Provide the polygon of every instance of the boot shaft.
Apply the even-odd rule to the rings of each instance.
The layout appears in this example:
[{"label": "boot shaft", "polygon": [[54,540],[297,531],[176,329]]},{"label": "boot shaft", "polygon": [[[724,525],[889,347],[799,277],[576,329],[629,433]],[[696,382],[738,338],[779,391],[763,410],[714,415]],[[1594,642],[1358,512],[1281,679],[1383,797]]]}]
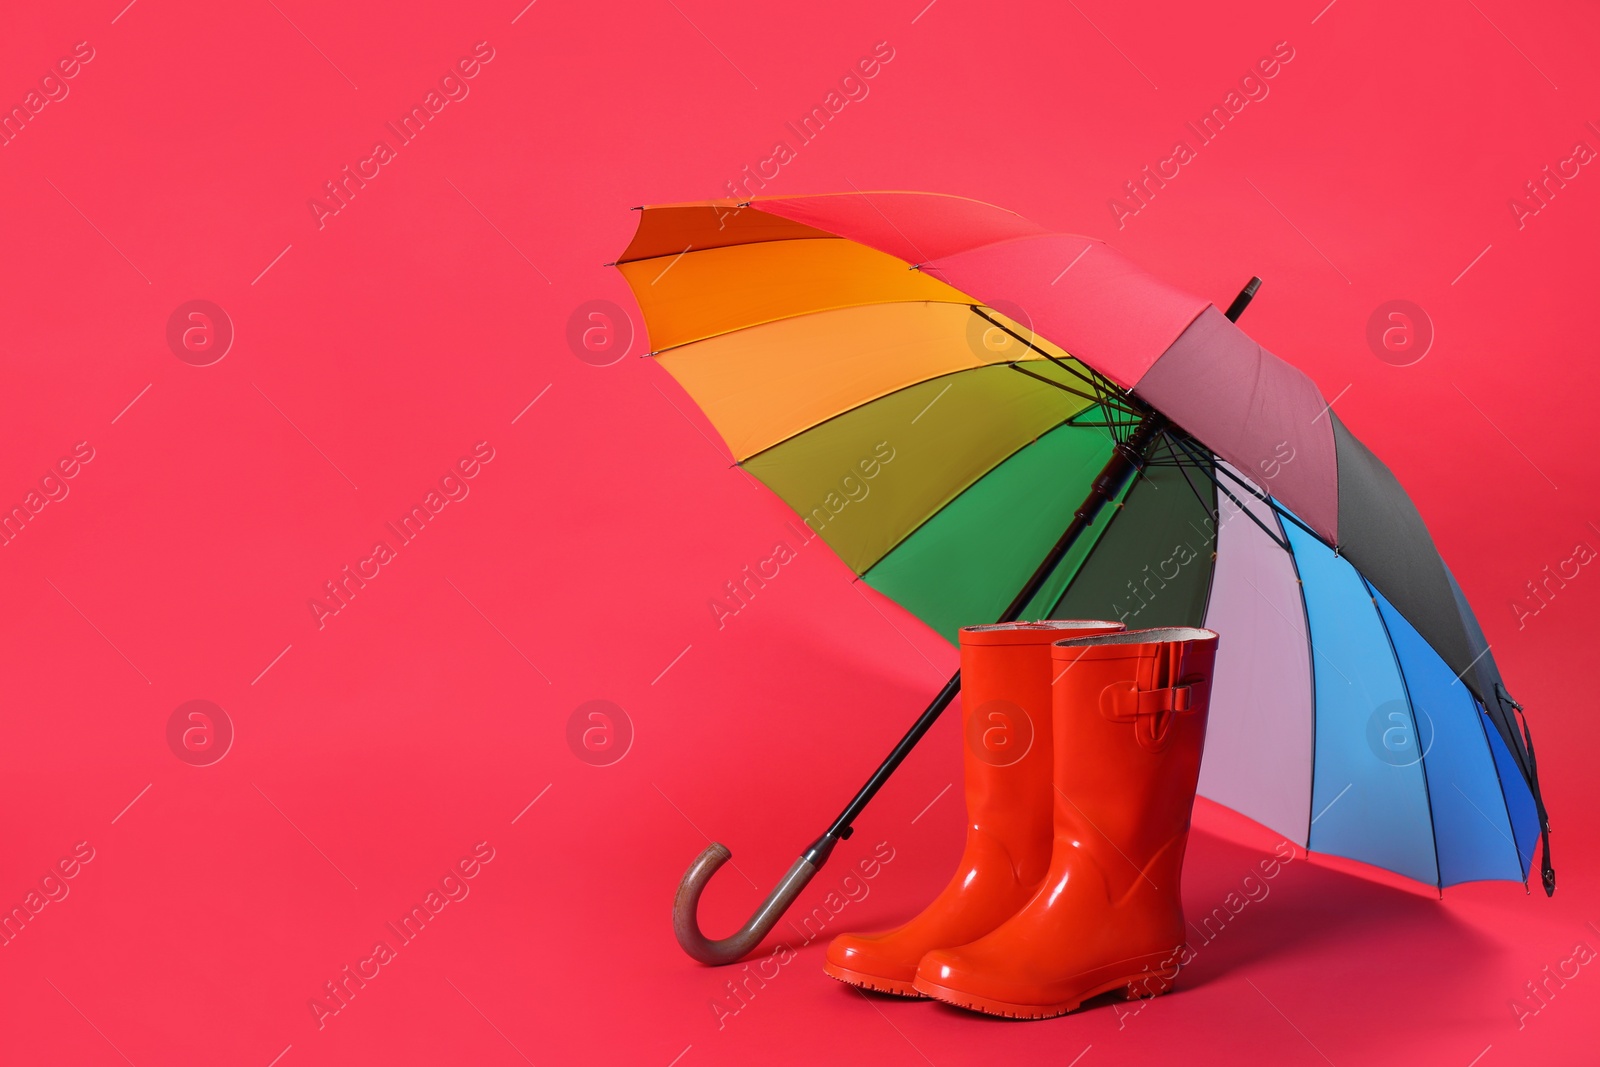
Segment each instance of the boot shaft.
[{"label": "boot shaft", "polygon": [[1052,646],[1055,834],[1083,841],[1109,840],[1125,861],[1107,867],[1134,876],[1161,853],[1175,854],[1178,866],[1191,816],[1205,734],[1217,634],[1200,628],[1174,627],[1068,639]]},{"label": "boot shaft", "polygon": [[1048,620],[1039,622],[964,627],[961,631],[963,765],[969,826],[980,826],[1006,837],[1033,837],[1041,826],[1049,836],[1053,749],[1051,643],[1066,638],[1118,632],[1120,623],[1095,620]]},{"label": "boot shaft", "polygon": [[1047,620],[963,627],[960,632],[962,683],[961,701],[963,724],[965,770],[969,779],[983,776],[987,769],[1011,768],[1039,750],[1044,765],[1051,763],[1052,713],[1052,644],[1067,639],[1115,633],[1124,629],[1120,623],[1098,620]]}]

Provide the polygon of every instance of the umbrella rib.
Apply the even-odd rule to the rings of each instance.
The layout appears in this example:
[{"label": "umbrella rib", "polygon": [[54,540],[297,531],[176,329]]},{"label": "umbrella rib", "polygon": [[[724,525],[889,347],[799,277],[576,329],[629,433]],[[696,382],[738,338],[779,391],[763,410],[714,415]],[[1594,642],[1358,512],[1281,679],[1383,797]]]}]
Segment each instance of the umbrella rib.
[{"label": "umbrella rib", "polygon": [[740,459],[736,459],[735,466],[743,468],[752,460],[762,455],[821,427],[834,422],[864,408],[910,390],[944,379],[1004,366],[1006,364],[989,364],[975,367],[962,367],[894,388],[885,393],[854,405],[802,428]]},{"label": "umbrella rib", "polygon": [[1433,847],[1433,861],[1436,885],[1442,894],[1443,883],[1439,854],[1439,833],[1431,797],[1431,785],[1426,760],[1427,753],[1423,748],[1421,731],[1417,721],[1416,704],[1389,625],[1377,603],[1377,591],[1368,579],[1357,570],[1357,575],[1367,592],[1380,628],[1384,634],[1400,683],[1411,725],[1413,738],[1418,748],[1417,766],[1421,777],[1428,814],[1428,827]]},{"label": "umbrella rib", "polygon": [[[1179,447],[1190,457],[1192,463],[1214,483],[1218,490],[1225,495],[1245,514],[1277,545],[1286,552],[1291,551],[1288,541],[1270,529],[1224,485],[1214,475],[1211,468],[1201,463],[1190,453],[1187,444],[1174,438]],[[1278,509],[1269,497],[1261,501],[1277,512]]]},{"label": "umbrella rib", "polygon": [[[1487,731],[1494,724],[1489,718],[1486,706],[1473,694],[1468,693],[1472,698],[1477,721],[1484,741],[1485,752],[1495,772],[1495,781],[1505,817],[1507,829],[1511,831],[1512,837],[1507,839],[1512,846],[1516,861],[1516,870],[1521,876],[1526,890],[1531,869],[1533,855],[1531,844],[1528,856],[1528,868],[1524,869],[1521,849],[1515,839],[1515,830],[1509,808],[1509,802],[1504,779],[1500,772]],[[1493,827],[1493,820],[1487,813],[1483,813]]]},{"label": "umbrella rib", "polygon": [[1097,383],[1095,387],[1097,393],[1100,397],[1100,406],[1103,414],[1107,421],[1111,421],[1111,407],[1109,399],[1109,392]]},{"label": "umbrella rib", "polygon": [[[741,459],[736,458],[735,466],[743,468],[753,459],[823,426],[890,397],[940,380],[1009,366],[1016,370],[1015,364],[993,363],[972,367],[963,367],[901,386],[820,420],[762,448]],[[1072,415],[1040,430],[1037,436],[1043,435],[1063,425],[1077,425],[1072,422]],[[1059,388],[1068,388],[1059,383],[1046,379],[1042,379]]]},{"label": "umbrella rib", "polygon": [[[1281,505],[1269,494],[1264,494],[1257,488],[1224,465],[1219,464],[1218,469],[1243,488],[1253,497],[1266,505],[1281,519],[1287,519],[1306,534],[1338,555],[1342,555],[1340,547],[1333,544]],[[1281,546],[1285,543],[1274,536]],[[1229,493],[1230,499],[1238,500]]]},{"label": "umbrella rib", "polygon": [[954,307],[970,307],[964,295],[952,290],[952,296],[963,296],[961,300],[926,297],[919,299],[908,299],[875,301],[864,304],[845,304],[817,307],[795,313],[734,326],[713,333],[676,342],[642,353],[640,358],[656,359],[661,356],[716,339],[732,337],[745,332],[813,317],[872,308],[892,307],[898,305],[923,305],[936,304]]},{"label": "umbrella rib", "polygon": [[[1004,324],[985,313],[978,304],[968,305],[976,315],[1050,361],[1081,380],[1092,388],[1100,389],[1100,383],[1096,380],[1098,376],[1091,377],[1031,341]],[[1141,414],[1136,411],[1129,414]]]},{"label": "umbrella rib", "polygon": [[1203,513],[1212,524],[1212,528],[1207,535],[1212,546],[1211,553],[1213,565],[1207,574],[1205,609],[1201,614],[1202,620],[1209,609],[1215,582],[1216,567],[1215,562],[1220,551],[1221,512],[1214,495],[1210,502],[1203,496],[1190,478],[1184,464],[1178,459],[1170,434],[1163,431],[1163,439],[1169,454],[1173,459],[1173,465],[1177,468],[1196,499],[1201,505]]},{"label": "umbrella rib", "polygon": [[[1089,401],[1104,410],[1106,406],[1103,398],[1079,390],[1022,367],[1019,363],[1014,362],[1006,364],[1010,368],[1023,374],[1067,392],[1073,395]],[[1118,408],[1130,415],[1138,414],[1130,409]]]},{"label": "umbrella rib", "polygon": [[1330,542],[1326,537],[1314,530],[1276,501],[1272,496],[1262,493],[1241,477],[1225,466],[1219,466],[1220,470],[1257,499],[1265,503],[1281,518],[1287,519],[1305,533],[1338,555],[1343,556],[1340,547]]},{"label": "umbrella rib", "polygon": [[[1207,502],[1190,478],[1185,468],[1185,464],[1179,460],[1173,445],[1171,435],[1163,431],[1162,440],[1173,460],[1173,465],[1180,473],[1207,515],[1215,521],[1218,517],[1214,505]],[[1190,465],[1198,466],[1200,462],[1194,461]]]},{"label": "umbrella rib", "polygon": [[[727,248],[747,247],[753,245],[802,240],[846,240],[835,235],[826,234],[820,231],[817,233],[737,242],[723,245],[704,245],[696,247],[691,243],[688,253],[714,251]],[[652,255],[620,259],[601,266],[616,268],[637,263],[683,255],[684,251],[674,252],[669,251]],[[748,202],[738,206],[739,211],[749,207]]]},{"label": "umbrella rib", "polygon": [[[1316,797],[1319,716],[1321,712],[1317,684],[1318,678],[1315,647],[1305,584],[1297,556],[1292,547],[1286,552],[1296,583],[1292,589],[1294,601],[1301,609],[1302,632],[1305,640],[1308,700],[1311,717],[1309,739],[1306,823],[1304,846],[1309,852],[1311,848],[1312,832],[1315,820],[1312,813]],[[1275,510],[1271,514],[1286,544],[1289,536]],[[1260,589],[1256,588],[1257,595],[1266,600]]]}]

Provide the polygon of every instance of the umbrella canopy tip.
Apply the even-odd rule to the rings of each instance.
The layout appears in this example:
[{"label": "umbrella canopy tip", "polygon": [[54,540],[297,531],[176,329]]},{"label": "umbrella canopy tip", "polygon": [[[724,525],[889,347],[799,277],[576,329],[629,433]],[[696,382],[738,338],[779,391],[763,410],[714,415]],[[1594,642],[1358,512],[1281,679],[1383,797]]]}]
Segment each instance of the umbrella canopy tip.
[{"label": "umbrella canopy tip", "polygon": [[1225,313],[1225,317],[1232,322],[1236,322],[1250,303],[1262,284],[1262,278],[1253,275],[1249,282],[1243,287]]}]

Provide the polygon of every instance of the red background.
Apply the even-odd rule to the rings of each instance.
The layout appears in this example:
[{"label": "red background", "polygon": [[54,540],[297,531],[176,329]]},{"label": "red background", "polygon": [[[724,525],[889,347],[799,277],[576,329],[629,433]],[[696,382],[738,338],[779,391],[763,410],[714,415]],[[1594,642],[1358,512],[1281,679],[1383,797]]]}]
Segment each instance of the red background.
[{"label": "red background", "polygon": [[[0,504],[11,509],[81,440],[95,455],[1,552],[0,904],[18,906],[80,841],[95,855],[0,951],[0,1059],[13,1064],[522,1063],[989,1062],[1556,1063],[1591,1062],[1600,969],[1590,966],[1518,1015],[1511,1002],[1584,943],[1599,951],[1590,637],[1600,584],[1587,567],[1521,622],[1512,606],[1541,571],[1600,541],[1589,422],[1597,392],[1592,315],[1600,178],[1586,166],[1520,227],[1508,201],[1582,142],[1600,149],[1593,6],[1469,1],[988,6],[957,0],[769,6],[697,1],[321,5],[289,0],[220,5],[112,1],[11,7],[0,17],[0,104],[15,105],[81,40],[95,55],[0,153],[7,253],[1,266]],[[719,196],[883,40],[895,57],[766,190],[928,189],[980,197],[1059,229],[1105,237],[1149,268],[1224,305],[1252,273],[1267,280],[1243,324],[1309,374],[1412,491],[1535,726],[1562,887],[1552,902],[1510,883],[1432,892],[1302,856],[1200,953],[1174,993],[1127,1017],[1106,1005],[1044,1024],[1005,1024],[928,1004],[864,998],[821,975],[819,940],[718,1018],[730,973],[691,965],[671,940],[667,904],[682,869],[712,834],[737,856],[706,900],[707,926],[730,928],[822,827],[954,664],[954,652],[814,546],[719,630],[707,602],[787,533],[785,508],[741,476],[682,391],[637,353],[604,368],[577,359],[566,340],[568,316],[585,300],[633,301],[609,262],[631,236],[631,205]],[[823,933],[893,924],[932,896],[960,850],[957,732],[951,715],[906,764],[801,902],[809,910],[880,840],[895,856]],[[469,488],[321,629],[307,604],[481,440],[495,451]],[[456,101],[320,229],[308,203],[481,40],[495,51]],[[1283,40],[1295,59],[1120,232],[1107,204]],[[309,1004],[480,841],[494,850],[469,889],[321,1027]],[[1218,906],[1276,838],[1202,802],[1184,888],[1191,916]],[[225,359],[196,368],[167,347],[167,318],[191,298],[220,304],[237,332]],[[1392,298],[1420,304],[1437,334],[1420,363],[1393,367],[1367,347],[1367,318]],[[568,748],[568,716],[595,698],[621,705],[636,736],[619,763],[592,767]],[[173,709],[196,698],[222,706],[237,736],[219,763],[186,765],[166,741]]]}]

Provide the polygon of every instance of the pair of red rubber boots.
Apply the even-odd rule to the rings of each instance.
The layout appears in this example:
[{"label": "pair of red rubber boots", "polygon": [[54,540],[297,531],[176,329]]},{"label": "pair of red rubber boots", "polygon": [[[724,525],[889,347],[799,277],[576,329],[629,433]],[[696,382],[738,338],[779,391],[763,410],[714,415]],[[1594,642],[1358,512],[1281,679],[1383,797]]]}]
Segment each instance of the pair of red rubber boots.
[{"label": "pair of red rubber boots", "polygon": [[1179,883],[1198,778],[1217,634],[1187,627],[1127,631],[1117,622],[1053,621],[963,628],[961,635],[963,744],[968,830],[959,868],[941,894],[917,918],[886,934],[838,936],[828,949],[825,971],[845,983],[907,997],[931,997],[977,1012],[1015,1018],[1047,1018],[1070,1012],[1091,997],[1119,990],[1130,1000],[1169,991],[1186,949]]}]

